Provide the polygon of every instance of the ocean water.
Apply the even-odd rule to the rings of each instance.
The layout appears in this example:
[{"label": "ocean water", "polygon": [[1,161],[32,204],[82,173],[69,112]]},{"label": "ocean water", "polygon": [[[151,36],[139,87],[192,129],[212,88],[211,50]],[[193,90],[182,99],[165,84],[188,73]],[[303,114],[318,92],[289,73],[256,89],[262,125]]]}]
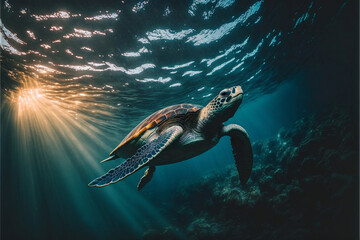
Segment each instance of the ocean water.
[{"label": "ocean water", "polygon": [[[246,1],[224,0],[162,1],[43,1],[1,0],[1,239],[254,239],[254,234],[259,239],[331,239],[331,229],[338,225],[341,239],[355,239],[357,234],[358,198],[359,24],[359,1]],[[255,178],[271,166],[298,177],[289,165],[271,162],[271,149],[256,154],[254,160],[255,170],[247,188],[229,180],[229,168],[235,168],[229,139],[224,138],[211,150],[190,160],[174,164],[158,167],[150,183],[140,191],[136,190],[137,183],[143,174],[142,170],[115,184],[102,188],[91,188],[87,186],[89,182],[119,164],[122,160],[99,164],[138,123],[155,111],[173,104],[190,103],[205,105],[223,89],[240,84],[245,92],[243,101],[235,116],[226,123],[239,123],[248,131],[251,141],[262,149],[273,146],[270,140],[282,132],[289,132],[283,139],[293,139],[300,134],[319,131],[321,136],[327,136],[328,128],[333,129],[335,139],[346,139],[344,147],[329,146],[324,139],[297,158],[304,167],[303,160],[315,156],[318,150],[330,148],[338,154],[325,159],[332,164],[343,156],[348,156],[347,167],[355,172],[345,170],[338,174],[345,179],[350,195],[344,190],[332,190],[331,194],[339,196],[341,200],[329,205],[333,212],[320,215],[319,219],[303,217],[301,230],[290,233],[279,227],[270,230],[262,228],[247,228],[244,219],[253,219],[254,215],[249,209],[263,209],[260,205],[241,205],[224,214],[232,202],[214,200],[214,189],[221,188],[225,197],[228,188],[245,195],[258,186],[264,199],[279,190],[264,188],[263,178]],[[321,179],[328,179],[331,173],[317,172],[318,168],[310,164],[306,173]],[[269,201],[274,208],[285,209],[295,203]],[[328,205],[327,201],[313,194],[305,195],[319,205]],[[285,147],[274,147],[273,151],[291,151],[301,145],[294,143]],[[271,224],[271,217],[252,220],[262,227]],[[288,215],[295,216],[307,210],[302,208],[290,211]],[[226,226],[237,224],[244,227],[235,230]],[[341,114],[328,114],[325,118],[316,116],[335,111]],[[206,201],[217,202],[209,208]],[[286,186],[298,186],[293,182],[288,182]],[[259,212],[265,216],[274,216],[267,212]],[[345,213],[339,217],[338,211]]]}]

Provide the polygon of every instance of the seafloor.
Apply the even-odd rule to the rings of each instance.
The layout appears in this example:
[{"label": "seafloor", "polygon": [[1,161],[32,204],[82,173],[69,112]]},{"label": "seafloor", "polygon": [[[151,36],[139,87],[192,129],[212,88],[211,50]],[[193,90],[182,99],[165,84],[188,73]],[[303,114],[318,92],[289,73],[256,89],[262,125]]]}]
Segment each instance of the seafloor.
[{"label": "seafloor", "polygon": [[164,205],[161,211],[172,218],[173,224],[164,229],[151,229],[144,234],[143,239],[284,239],[288,240],[295,239],[317,240],[322,239],[356,239],[358,234],[358,124],[355,118],[341,110],[337,109],[330,112],[314,115],[298,120],[290,129],[282,130],[273,138],[253,143],[254,157],[254,167],[250,180],[245,186],[241,186],[235,167],[230,165],[226,171],[216,172],[203,178],[199,182],[180,186],[175,191],[172,205]]}]

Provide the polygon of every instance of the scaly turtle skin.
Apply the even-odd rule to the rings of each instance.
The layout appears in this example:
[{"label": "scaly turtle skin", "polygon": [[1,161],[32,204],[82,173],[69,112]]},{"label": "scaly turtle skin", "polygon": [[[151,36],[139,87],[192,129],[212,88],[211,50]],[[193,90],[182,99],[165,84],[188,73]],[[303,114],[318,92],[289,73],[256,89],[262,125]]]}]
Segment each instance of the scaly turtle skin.
[{"label": "scaly turtle skin", "polygon": [[186,160],[196,156],[208,150],[217,144],[222,136],[230,136],[236,165],[239,175],[241,183],[245,184],[250,176],[253,162],[253,155],[250,140],[245,130],[239,125],[231,124],[225,126],[223,123],[233,116],[241,103],[243,96],[243,92],[240,86],[235,86],[221,91],[207,106],[203,107],[191,104],[181,104],[167,107],[154,113],[144,120],[130,132],[114,150],[110,153],[110,157],[101,162],[112,160],[119,158],[126,158],[128,159],[104,175],[92,181],[89,186],[103,187],[121,180],[145,166],[149,167],[145,172],[138,185],[139,190],[149,182],[155,170],[155,166],[173,163]]}]

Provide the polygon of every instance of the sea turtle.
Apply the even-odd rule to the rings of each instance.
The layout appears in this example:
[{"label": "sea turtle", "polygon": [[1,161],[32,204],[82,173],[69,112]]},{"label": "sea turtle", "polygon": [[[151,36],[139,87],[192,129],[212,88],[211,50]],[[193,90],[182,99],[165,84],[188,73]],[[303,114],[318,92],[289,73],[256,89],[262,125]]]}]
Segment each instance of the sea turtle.
[{"label": "sea turtle", "polygon": [[103,162],[120,158],[127,158],[127,160],[105,174],[89,183],[89,186],[103,187],[121,180],[137,171],[143,167],[148,167],[138,185],[138,190],[144,187],[151,179],[156,166],[183,161],[196,156],[210,149],[216,145],[222,136],[230,136],[236,165],[241,183],[245,184],[250,176],[253,163],[253,156],[251,144],[247,132],[241,126],[234,124],[224,125],[223,123],[233,116],[241,103],[243,96],[243,89],[239,86],[235,86],[223,90],[212,100],[204,107],[192,104],[182,104],[170,106],[156,112],[149,116],[133,129],[110,154],[110,157],[100,162]]}]

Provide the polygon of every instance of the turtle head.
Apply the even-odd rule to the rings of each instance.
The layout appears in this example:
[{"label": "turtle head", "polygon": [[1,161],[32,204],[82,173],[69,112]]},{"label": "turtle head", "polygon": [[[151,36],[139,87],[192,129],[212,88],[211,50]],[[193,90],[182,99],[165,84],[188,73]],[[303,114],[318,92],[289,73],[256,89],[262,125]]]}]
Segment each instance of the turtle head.
[{"label": "turtle head", "polygon": [[213,100],[209,102],[209,104],[205,107],[207,111],[208,118],[212,118],[214,117],[222,122],[224,122],[230,118],[233,117],[236,111],[240,105],[242,101],[243,95],[243,91],[241,87],[239,86],[234,86],[234,87],[223,89]]}]

